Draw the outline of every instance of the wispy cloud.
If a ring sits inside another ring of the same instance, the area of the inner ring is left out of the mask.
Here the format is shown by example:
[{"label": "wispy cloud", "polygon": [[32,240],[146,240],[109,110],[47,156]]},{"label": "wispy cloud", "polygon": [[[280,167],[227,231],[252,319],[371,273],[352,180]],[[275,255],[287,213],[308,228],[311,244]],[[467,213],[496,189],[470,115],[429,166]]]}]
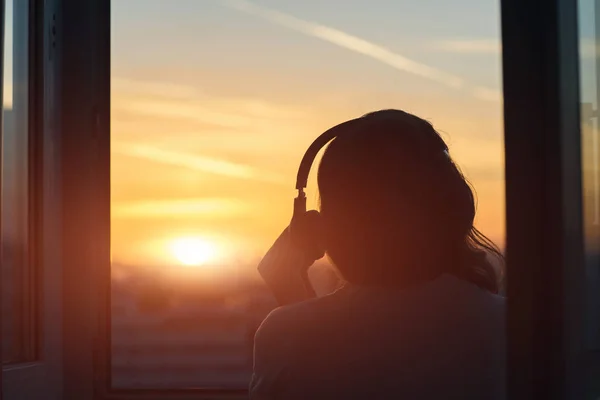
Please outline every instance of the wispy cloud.
[{"label": "wispy cloud", "polygon": [[490,101],[494,102],[498,102],[502,101],[502,91],[494,89],[481,86],[476,86],[470,91],[474,96],[482,100]]},{"label": "wispy cloud", "polygon": [[295,105],[287,105],[265,100],[259,97],[223,97],[207,94],[192,86],[169,82],[158,82],[138,80],[124,77],[114,77],[111,84],[114,95],[112,108],[117,114],[122,112],[167,120],[174,120],[190,122],[208,127],[233,130],[268,130],[277,120],[289,121],[294,119],[299,120],[305,119],[309,108]]},{"label": "wispy cloud", "polygon": [[430,48],[436,51],[463,54],[499,54],[501,51],[501,43],[499,39],[445,39],[437,41],[431,43]]},{"label": "wispy cloud", "polygon": [[127,78],[118,76],[116,77],[111,77],[111,89],[119,93],[119,95],[130,94],[140,94],[152,96],[172,98],[188,98],[195,97],[198,93],[197,89],[188,85],[182,85],[169,82],[147,81]]},{"label": "wispy cloud", "polygon": [[355,52],[372,58],[399,70],[406,72],[452,87],[462,87],[463,79],[454,75],[410,59],[389,49],[345,32],[323,25],[314,22],[306,21],[284,13],[261,6],[246,0],[222,0],[223,4],[230,8],[260,17],[270,22],[331,43]]},{"label": "wispy cloud", "polygon": [[234,99],[200,98],[187,100],[175,99],[167,99],[150,96],[141,97],[121,97],[115,101],[114,108],[119,110],[141,115],[182,120],[233,129],[266,128],[272,125],[274,121],[281,120],[300,119],[306,116],[305,111],[277,105],[254,99]]},{"label": "wispy cloud", "polygon": [[[278,25],[301,33],[305,35],[317,38],[374,59],[398,70],[405,72],[454,88],[464,88],[473,96],[481,100],[495,102],[502,99],[497,90],[481,87],[473,87],[461,77],[434,67],[412,60],[385,47],[343,31],[314,22],[303,20],[294,16],[256,4],[247,0],[221,0],[221,3],[230,8],[253,15]],[[490,44],[480,45],[483,49]],[[461,47],[457,41],[455,47]]]},{"label": "wispy cloud", "polygon": [[141,115],[164,118],[183,119],[204,124],[209,124],[219,126],[226,128],[238,129],[250,126],[257,121],[246,116],[239,114],[220,110],[197,103],[181,101],[167,101],[149,98],[151,99],[133,99],[119,102],[118,109]]},{"label": "wispy cloud", "polygon": [[206,218],[227,218],[241,215],[249,211],[248,205],[235,199],[225,198],[188,198],[184,199],[150,200],[114,204],[111,212],[113,217],[124,218],[192,218],[196,216],[200,216]]},{"label": "wispy cloud", "polygon": [[[430,49],[437,51],[460,54],[482,54],[499,55],[502,50],[502,45],[500,39],[485,38],[481,39],[471,38],[461,39],[447,39],[435,41],[429,45]],[[579,45],[580,56],[583,58],[595,58],[597,53],[600,48],[593,39],[587,38],[581,38]]]},{"label": "wispy cloud", "polygon": [[281,175],[267,171],[257,169],[248,165],[232,162],[216,158],[176,151],[172,151],[148,145],[132,144],[121,144],[113,146],[112,153],[135,157],[168,165],[181,167],[207,173],[233,178],[275,183],[285,184],[286,180]]}]

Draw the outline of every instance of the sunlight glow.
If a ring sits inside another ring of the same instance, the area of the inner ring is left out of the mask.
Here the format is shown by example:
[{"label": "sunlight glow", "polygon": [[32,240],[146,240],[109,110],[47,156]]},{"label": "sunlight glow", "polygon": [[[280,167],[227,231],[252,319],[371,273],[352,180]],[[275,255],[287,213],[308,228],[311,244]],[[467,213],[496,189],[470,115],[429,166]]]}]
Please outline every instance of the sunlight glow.
[{"label": "sunlight glow", "polygon": [[178,238],[173,241],[171,245],[171,249],[174,257],[182,264],[188,266],[202,266],[216,259],[218,255],[218,252],[215,244],[202,238]]}]

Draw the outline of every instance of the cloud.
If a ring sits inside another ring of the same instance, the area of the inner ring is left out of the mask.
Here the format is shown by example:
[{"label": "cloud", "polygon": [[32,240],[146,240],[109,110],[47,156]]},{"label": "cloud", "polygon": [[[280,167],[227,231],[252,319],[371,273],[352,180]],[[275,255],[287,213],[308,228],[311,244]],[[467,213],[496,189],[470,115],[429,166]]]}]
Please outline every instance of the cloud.
[{"label": "cloud", "polygon": [[288,122],[293,119],[300,120],[306,119],[310,106],[287,105],[265,100],[259,97],[224,97],[206,94],[192,86],[168,82],[143,81],[121,77],[116,77],[112,79],[111,87],[113,91],[113,120],[118,119],[119,112],[131,113],[136,115],[191,122],[215,129],[242,130],[246,132],[250,130],[269,130],[277,120]]},{"label": "cloud", "polygon": [[417,62],[384,47],[337,29],[316,23],[303,20],[287,14],[258,5],[246,0],[222,0],[223,4],[230,8],[260,17],[270,22],[284,27],[328,42],[377,60],[394,68],[409,73],[452,87],[457,88],[463,86],[463,80],[459,77],[427,65]]},{"label": "cloud", "polygon": [[188,218],[196,216],[215,218],[232,217],[241,215],[250,211],[248,205],[241,202],[239,200],[226,198],[187,198],[185,199],[151,200],[113,204],[112,211],[112,216],[122,218],[162,218],[166,217],[175,218]]},{"label": "cloud", "polygon": [[177,98],[190,98],[195,96],[199,93],[194,87],[187,85],[182,85],[168,82],[146,81],[137,80],[121,77],[112,76],[111,79],[111,90],[118,92],[119,95],[128,94],[136,94],[151,95],[160,97]]},{"label": "cloud", "polygon": [[[480,39],[470,38],[472,39],[446,39],[432,42],[429,46],[431,50],[459,54],[479,54],[500,55],[502,50],[501,39],[484,38]],[[581,58],[595,58],[597,53],[600,48],[594,39],[588,38],[581,38],[579,45],[579,50]]]},{"label": "cloud", "polygon": [[501,43],[499,39],[451,39],[449,40],[442,40],[433,42],[430,46],[433,50],[452,53],[467,54],[499,54],[501,51]]},{"label": "cloud", "polygon": [[498,90],[481,86],[477,86],[472,89],[472,94],[479,99],[489,101],[497,102],[501,102],[503,98],[502,90]]},{"label": "cloud", "polygon": [[148,145],[132,144],[115,144],[112,149],[112,154],[119,154],[143,159],[168,165],[181,167],[207,173],[233,178],[283,184],[287,183],[286,179],[281,175],[267,171],[260,170],[245,164],[236,163],[217,158],[176,151],[172,151]]},{"label": "cloud", "polygon": [[255,99],[220,99],[216,97],[212,98],[189,100],[170,99],[166,100],[150,96],[134,98],[119,96],[119,99],[114,101],[114,109],[147,116],[177,119],[181,119],[217,127],[233,129],[266,128],[271,127],[274,121],[279,120],[302,119],[308,114],[303,110],[276,105]]},{"label": "cloud", "polygon": [[[481,100],[495,102],[500,101],[502,97],[498,95],[495,89],[480,87],[472,87],[461,77],[422,63],[410,59],[387,48],[364,39],[331,27],[297,18],[291,15],[258,5],[247,0],[221,0],[221,3],[227,7],[256,16],[278,25],[339,46],[374,59],[394,68],[456,89],[466,87],[468,93]],[[478,46],[485,49],[489,44]],[[460,47],[455,42],[455,47]],[[470,47],[463,44],[465,48]]]},{"label": "cloud", "polygon": [[255,122],[252,118],[239,114],[220,110],[205,106],[197,102],[169,101],[151,99],[144,99],[120,101],[117,109],[141,115],[156,117],[179,119],[184,119],[204,124],[209,124],[225,128],[240,129],[251,125]]}]

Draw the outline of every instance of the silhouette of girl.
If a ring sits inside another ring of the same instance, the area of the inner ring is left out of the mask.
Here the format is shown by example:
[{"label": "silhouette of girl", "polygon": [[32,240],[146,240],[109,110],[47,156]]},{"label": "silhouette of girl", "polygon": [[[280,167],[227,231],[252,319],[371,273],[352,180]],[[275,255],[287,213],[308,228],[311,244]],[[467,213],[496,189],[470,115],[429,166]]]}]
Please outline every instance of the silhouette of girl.
[{"label": "silhouette of girl", "polygon": [[[318,169],[320,212],[308,212],[291,226],[303,226],[303,234],[316,241],[322,250],[308,254],[284,233],[263,261],[282,273],[262,274],[271,288],[283,298],[287,288],[307,288],[280,303],[293,303],[277,309],[266,318],[255,336],[254,373],[250,389],[252,399],[389,399],[393,398],[420,399],[501,399],[504,395],[505,338],[504,325],[504,299],[497,295],[501,286],[503,256],[494,244],[473,226],[476,208],[473,190],[451,157],[444,141],[429,122],[401,110],[384,110],[371,113],[346,123],[326,149]],[[346,283],[342,288],[327,296],[315,298],[306,277],[307,267],[325,252]]]}]

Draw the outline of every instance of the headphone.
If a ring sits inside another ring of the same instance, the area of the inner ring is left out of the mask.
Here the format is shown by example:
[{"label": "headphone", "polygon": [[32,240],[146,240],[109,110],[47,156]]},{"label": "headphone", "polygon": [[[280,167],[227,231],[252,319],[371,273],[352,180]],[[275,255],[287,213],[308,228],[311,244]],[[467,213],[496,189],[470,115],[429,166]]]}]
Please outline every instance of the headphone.
[{"label": "headphone", "polygon": [[[316,210],[307,211],[306,204],[306,194],[304,190],[307,186],[308,178],[313,162],[320,150],[333,140],[341,135],[357,131],[363,127],[368,118],[364,117],[360,117],[339,124],[329,129],[316,138],[306,151],[302,159],[298,170],[295,189],[299,192],[294,200],[293,205],[293,216],[289,228],[293,244],[297,248],[304,254],[311,263],[325,256],[326,246],[318,233],[322,233],[322,226],[320,213]],[[352,125],[358,124],[358,125],[348,129]]]},{"label": "headphone", "polygon": [[[306,211],[306,195],[304,190],[307,186],[308,177],[314,160],[321,149],[334,139],[340,136],[352,134],[364,129],[372,123],[383,120],[380,115],[367,114],[367,115],[341,123],[329,129],[316,138],[306,151],[301,161],[297,175],[295,188],[298,192],[293,204],[293,216],[289,228],[293,245],[306,255],[307,260],[311,263],[325,256],[326,248],[322,235],[323,227],[320,213],[316,210]],[[440,150],[444,155],[444,159],[449,159],[448,147],[442,141]]]}]

